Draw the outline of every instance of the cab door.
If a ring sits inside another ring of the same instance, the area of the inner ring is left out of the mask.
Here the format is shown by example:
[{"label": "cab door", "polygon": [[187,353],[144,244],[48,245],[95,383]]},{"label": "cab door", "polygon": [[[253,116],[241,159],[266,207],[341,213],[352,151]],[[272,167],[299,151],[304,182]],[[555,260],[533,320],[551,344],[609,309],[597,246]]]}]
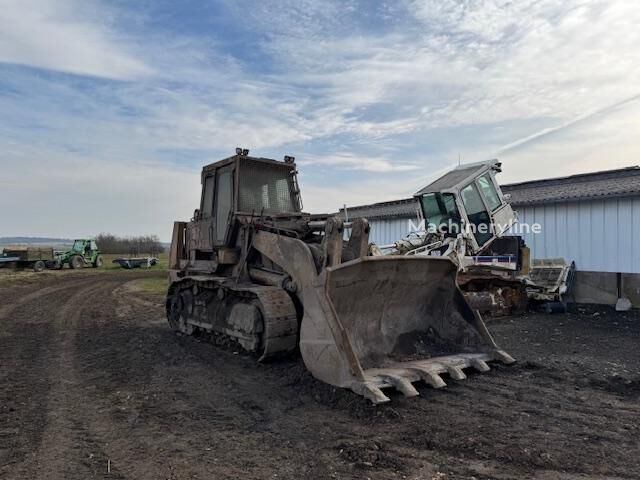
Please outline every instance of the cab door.
[{"label": "cab door", "polygon": [[479,176],[460,190],[463,205],[470,225],[473,229],[473,234],[477,249],[481,249],[494,239],[501,236],[515,221],[515,215],[509,204],[504,201],[500,191],[496,187],[492,175],[488,172]]},{"label": "cab door", "polygon": [[478,249],[482,248],[484,245],[492,239],[493,235],[491,231],[491,218],[475,182],[472,182],[461,189],[461,196],[464,209]]},{"label": "cab door", "polygon": [[212,247],[220,247],[226,245],[231,227],[230,217],[233,210],[234,186],[234,172],[233,165],[228,166],[220,169],[216,172],[214,208],[211,236]]},{"label": "cab door", "polygon": [[[202,180],[203,190],[202,188],[201,206],[200,210],[193,222],[190,223],[187,228],[187,235],[189,243],[189,249],[193,252],[211,252],[213,248],[213,233],[215,184],[216,178],[215,171],[211,171],[206,173]],[[196,257],[199,254],[195,253]]]},{"label": "cab door", "polygon": [[486,206],[490,214],[493,227],[496,235],[500,236],[516,222],[516,216],[511,207],[504,199],[501,190],[496,186],[495,179],[491,173],[487,172],[477,178],[476,182],[484,200]]},{"label": "cab door", "polygon": [[203,187],[201,201],[201,207],[196,219],[187,226],[187,235],[191,251],[196,251],[194,260],[213,258],[209,255],[219,248],[226,245],[230,229],[229,220],[233,210],[234,188],[234,169],[232,164],[210,172],[206,172],[202,180]]}]

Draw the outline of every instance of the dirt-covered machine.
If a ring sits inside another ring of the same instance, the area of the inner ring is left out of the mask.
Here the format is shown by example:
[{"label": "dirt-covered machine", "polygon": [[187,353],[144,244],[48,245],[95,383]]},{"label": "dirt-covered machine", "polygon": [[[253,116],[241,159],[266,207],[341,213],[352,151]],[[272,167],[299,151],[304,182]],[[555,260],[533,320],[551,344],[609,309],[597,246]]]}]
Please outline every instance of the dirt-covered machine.
[{"label": "dirt-covered machine", "polygon": [[381,390],[392,386],[408,397],[419,394],[411,382],[424,381],[435,387],[445,386],[441,373],[458,380],[466,378],[463,369],[489,370],[488,362],[494,360],[510,363],[514,360],[494,343],[479,314],[470,308],[456,284],[457,267],[450,259],[418,256],[369,256],[368,221],[361,219],[351,224],[349,240],[344,240],[345,224],[337,217],[318,222],[303,212],[293,157],[284,157],[284,161],[250,157],[248,150],[236,149],[236,155],[203,167],[201,203],[190,222],[175,222],[170,255],[170,283],[166,303],[168,322],[181,333],[211,336],[215,343],[232,343],[264,360],[299,350],[306,366],[316,378],[332,385],[348,388],[376,403],[390,400]]}]

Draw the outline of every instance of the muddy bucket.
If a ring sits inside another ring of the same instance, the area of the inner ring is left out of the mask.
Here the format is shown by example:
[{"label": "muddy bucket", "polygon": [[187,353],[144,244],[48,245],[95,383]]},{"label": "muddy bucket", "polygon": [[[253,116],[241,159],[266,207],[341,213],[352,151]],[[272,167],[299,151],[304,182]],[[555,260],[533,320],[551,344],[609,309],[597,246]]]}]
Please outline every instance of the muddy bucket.
[{"label": "muddy bucket", "polygon": [[[398,257],[365,257],[327,269],[323,285],[317,285],[318,295],[323,287],[322,313],[306,310],[301,329],[301,349],[305,362],[314,375],[327,383],[352,389],[377,403],[390,400],[381,390],[393,386],[409,397],[419,394],[411,382],[424,381],[435,387],[446,385],[440,375],[446,374],[459,381],[465,378],[463,369],[472,367],[480,371],[488,371],[487,361],[499,360],[509,363],[514,360],[497,348],[478,314],[469,307],[456,283],[457,268],[449,259],[412,256]],[[322,325],[322,315],[328,320]]]}]

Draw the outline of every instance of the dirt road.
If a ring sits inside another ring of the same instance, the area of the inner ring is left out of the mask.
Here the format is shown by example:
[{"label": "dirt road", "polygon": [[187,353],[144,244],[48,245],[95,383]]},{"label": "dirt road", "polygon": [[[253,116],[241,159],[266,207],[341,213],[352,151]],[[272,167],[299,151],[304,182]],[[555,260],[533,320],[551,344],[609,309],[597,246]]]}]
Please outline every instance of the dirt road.
[{"label": "dirt road", "polygon": [[226,479],[302,478],[515,479],[535,478],[550,479],[640,478],[640,315],[590,312],[570,315],[533,315],[491,323],[490,327],[500,344],[520,361],[513,367],[497,367],[485,374],[470,374],[467,380],[437,391],[421,385],[419,398],[407,399],[395,394],[390,405],[374,407],[359,397],[314,381],[297,359],[257,366],[253,359],[172,333],[165,322],[161,298],[135,292],[135,279],[148,273],[124,273],[66,275],[60,272],[26,285],[0,286],[0,478],[13,479]]}]

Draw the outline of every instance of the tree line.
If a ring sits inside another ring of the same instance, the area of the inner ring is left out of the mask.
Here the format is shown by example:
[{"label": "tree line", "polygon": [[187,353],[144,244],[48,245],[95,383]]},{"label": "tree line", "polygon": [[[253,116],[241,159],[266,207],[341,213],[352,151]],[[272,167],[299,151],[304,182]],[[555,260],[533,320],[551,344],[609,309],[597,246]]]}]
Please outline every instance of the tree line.
[{"label": "tree line", "polygon": [[157,235],[149,235],[122,237],[107,233],[100,233],[95,239],[99,249],[102,253],[111,254],[126,254],[134,256],[145,255],[155,256],[164,251],[165,248]]}]

